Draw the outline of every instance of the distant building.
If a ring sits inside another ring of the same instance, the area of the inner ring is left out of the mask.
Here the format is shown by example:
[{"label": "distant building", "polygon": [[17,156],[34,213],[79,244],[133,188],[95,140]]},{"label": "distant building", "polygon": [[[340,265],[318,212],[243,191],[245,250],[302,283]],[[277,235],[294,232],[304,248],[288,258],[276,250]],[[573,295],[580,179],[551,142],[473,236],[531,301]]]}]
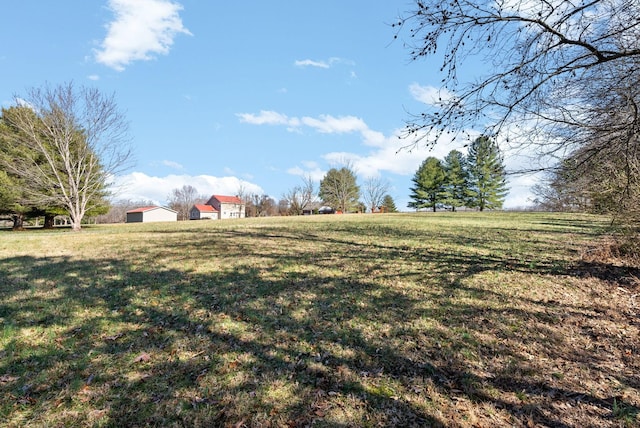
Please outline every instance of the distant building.
[{"label": "distant building", "polygon": [[244,218],[246,208],[244,202],[239,198],[235,196],[213,195],[205,204],[214,208],[218,213],[218,219]]},{"label": "distant building", "polygon": [[148,206],[134,209],[126,212],[126,222],[128,223],[145,222],[143,223],[154,222],[177,221],[177,211],[175,211],[165,207],[155,206]]},{"label": "distant building", "polygon": [[211,219],[218,219],[219,212],[211,205],[195,204],[190,210],[189,215],[190,220]]}]

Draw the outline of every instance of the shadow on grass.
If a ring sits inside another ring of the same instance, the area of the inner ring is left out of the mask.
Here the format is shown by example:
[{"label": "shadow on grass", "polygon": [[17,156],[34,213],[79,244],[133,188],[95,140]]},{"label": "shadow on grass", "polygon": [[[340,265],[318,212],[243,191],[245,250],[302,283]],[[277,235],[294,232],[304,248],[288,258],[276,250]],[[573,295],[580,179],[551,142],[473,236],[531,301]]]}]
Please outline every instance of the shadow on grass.
[{"label": "shadow on grass", "polygon": [[[158,261],[160,256],[184,254],[188,247],[205,248],[211,235],[188,241],[169,237],[164,247],[127,260],[16,257],[0,260],[0,318],[3,324],[0,354],[0,417],[15,426],[30,420],[33,424],[191,426],[445,426],[469,424],[575,426],[562,415],[577,408],[586,422],[610,423],[613,418],[635,420],[639,407],[622,396],[602,396],[584,389],[568,375],[616,376],[620,383],[637,389],[638,379],[633,370],[610,372],[610,354],[622,349],[583,348],[584,340],[621,346],[615,332],[603,331],[594,339],[587,330],[590,315],[613,322],[608,313],[595,314],[589,306],[533,298],[516,304],[500,292],[467,284],[465,280],[483,272],[559,275],[568,273],[554,260],[532,266],[529,260],[497,254],[462,253],[384,242],[388,230],[376,232],[368,244],[345,237],[360,230],[325,236],[320,232],[288,232],[277,229],[215,231],[218,248],[199,255],[227,260],[211,272],[190,272]],[[581,330],[575,343],[555,327],[565,322]],[[637,366],[637,359],[628,359],[629,367]]]}]

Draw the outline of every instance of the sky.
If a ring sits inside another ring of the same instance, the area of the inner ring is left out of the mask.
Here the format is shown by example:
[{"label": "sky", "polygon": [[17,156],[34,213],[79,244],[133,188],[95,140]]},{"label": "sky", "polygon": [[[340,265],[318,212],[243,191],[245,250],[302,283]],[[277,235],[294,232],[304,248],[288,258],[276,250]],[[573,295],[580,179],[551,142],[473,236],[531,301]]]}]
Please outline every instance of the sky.
[{"label": "sky", "polygon": [[[294,0],[226,2],[199,0],[13,1],[3,7],[0,23],[0,104],[7,108],[31,88],[68,83],[100,89],[103,94],[112,95],[128,121],[135,162],[131,169],[116,178],[117,199],[146,200],[165,205],[172,190],[190,184],[202,195],[248,193],[266,194],[277,200],[308,176],[318,183],[329,169],[349,164],[357,173],[359,185],[370,176],[389,182],[389,192],[400,210],[407,210],[412,177],[424,159],[433,156],[443,159],[451,149],[465,151],[466,140],[440,141],[433,149],[401,137],[406,121],[432,104],[442,78],[437,58],[411,62],[402,35],[394,40],[396,29],[390,26],[412,6],[410,1],[325,0],[317,3]],[[530,186],[536,182],[536,176],[509,176],[509,191],[504,208],[520,208],[531,204]],[[504,152],[507,169],[520,169],[524,161],[518,155]],[[485,66],[479,61],[466,68],[480,74]]]}]

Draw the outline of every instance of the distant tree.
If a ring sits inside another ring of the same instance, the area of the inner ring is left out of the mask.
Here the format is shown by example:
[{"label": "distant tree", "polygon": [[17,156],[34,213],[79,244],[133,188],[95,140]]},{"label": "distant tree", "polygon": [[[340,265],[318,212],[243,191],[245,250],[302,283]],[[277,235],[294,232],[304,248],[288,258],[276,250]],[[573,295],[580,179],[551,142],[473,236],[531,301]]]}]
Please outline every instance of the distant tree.
[{"label": "distant tree", "polygon": [[565,159],[558,164],[555,168],[547,171],[544,179],[540,182],[532,187],[531,191],[535,195],[534,204],[538,209],[546,211],[575,212],[582,212],[589,211],[591,202],[588,192],[583,179],[575,170],[575,163],[569,159]]},{"label": "distant tree", "polygon": [[358,208],[360,193],[360,189],[357,183],[356,176],[351,167],[348,165],[339,169],[333,168],[329,170],[321,181],[319,195],[324,203],[339,211],[345,212],[345,213]]},{"label": "distant tree", "polygon": [[311,204],[317,200],[317,192],[315,183],[310,176],[308,176],[303,178],[302,184],[294,187],[290,189],[282,196],[282,200],[286,201],[287,210],[287,214],[292,215],[302,215],[304,210]]},{"label": "distant tree", "polygon": [[12,146],[10,150],[30,155],[16,157],[11,163],[3,162],[3,170],[20,178],[25,185],[25,202],[33,206],[62,207],[70,217],[73,230],[80,230],[85,214],[103,205],[110,180],[128,167],[131,157],[127,136],[128,127],[122,115],[118,112],[113,97],[102,96],[99,91],[82,87],[77,91],[71,83],[52,88],[47,86],[30,90],[25,97],[16,97],[16,108],[11,109],[11,115],[3,109],[3,121],[19,131],[19,138],[12,138],[4,141]]},{"label": "distant tree", "polygon": [[284,197],[278,201],[277,207],[277,211],[278,215],[282,216],[286,216],[292,214],[290,213],[289,200]]},{"label": "distant tree", "polygon": [[482,211],[486,209],[500,209],[508,192],[506,184],[506,176],[502,156],[498,146],[492,139],[483,136],[478,138],[470,145],[467,160],[469,179],[469,185],[467,203],[468,207],[475,207]]},{"label": "distant tree", "polygon": [[445,190],[446,176],[444,169],[440,160],[434,157],[428,157],[420,166],[412,179],[414,186],[410,188],[411,192],[410,198],[413,200],[408,204],[408,208],[413,208],[417,210],[424,208],[430,208],[435,212],[438,204],[443,202],[446,196]]},{"label": "distant tree", "polygon": [[443,200],[443,203],[450,206],[453,212],[458,207],[465,205],[469,185],[469,181],[466,160],[463,154],[456,150],[451,150],[444,160],[443,165],[446,177],[445,192],[446,196]]},{"label": "distant tree", "polygon": [[246,209],[246,217],[258,217],[271,216],[277,214],[276,202],[271,198],[267,195],[261,194],[251,194],[247,196]]},{"label": "distant tree", "polygon": [[388,194],[384,196],[382,205],[388,213],[393,213],[397,212],[397,208],[395,204],[394,200],[391,195]]},{"label": "distant tree", "polygon": [[369,177],[363,182],[362,196],[367,207],[372,213],[383,204],[384,197],[389,188],[389,182],[378,177]]},{"label": "distant tree", "polygon": [[258,204],[259,210],[259,216],[273,216],[278,215],[278,209],[276,201],[272,198],[267,195],[262,195],[262,196]]},{"label": "distant tree", "polygon": [[207,199],[206,196],[200,195],[195,187],[188,185],[184,185],[180,188],[173,188],[171,192],[167,197],[168,207],[178,212],[178,220],[189,220],[190,210],[194,204],[204,203]]}]

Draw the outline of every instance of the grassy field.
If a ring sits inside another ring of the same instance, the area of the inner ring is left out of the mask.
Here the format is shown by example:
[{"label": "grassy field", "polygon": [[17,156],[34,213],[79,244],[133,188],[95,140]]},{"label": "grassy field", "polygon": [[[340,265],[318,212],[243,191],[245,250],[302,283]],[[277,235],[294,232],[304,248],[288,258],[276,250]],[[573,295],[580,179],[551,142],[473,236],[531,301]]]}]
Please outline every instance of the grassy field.
[{"label": "grassy field", "polygon": [[640,425],[640,331],[638,268],[585,260],[580,254],[597,243],[607,223],[599,217],[532,213],[450,213],[442,214],[346,215],[86,227],[80,234],[64,230],[0,231],[0,426],[98,426],[365,427],[369,426],[592,427]]}]

